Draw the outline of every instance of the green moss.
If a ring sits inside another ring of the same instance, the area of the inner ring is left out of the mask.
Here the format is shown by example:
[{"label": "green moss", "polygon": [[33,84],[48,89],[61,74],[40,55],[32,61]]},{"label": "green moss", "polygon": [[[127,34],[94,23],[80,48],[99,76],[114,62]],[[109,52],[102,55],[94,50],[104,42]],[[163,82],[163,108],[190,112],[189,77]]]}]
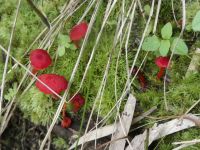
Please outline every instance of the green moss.
[{"label": "green moss", "polygon": [[42,93],[38,91],[39,90],[34,87],[33,87],[29,89],[24,95],[19,98],[19,106],[23,113],[24,113],[24,117],[30,119],[33,123],[38,124],[46,125],[50,123],[51,122],[54,115],[55,111],[56,110],[52,100],[46,96]]},{"label": "green moss", "polygon": [[[170,107],[170,112],[166,112],[164,107],[163,92],[163,82],[155,80],[158,69],[154,63],[155,55],[149,54],[143,69],[148,81],[149,88],[145,93],[138,90],[139,84],[137,79],[132,86],[140,106],[144,111],[154,106],[158,106],[157,112],[153,115],[160,117],[171,115],[179,115],[183,113],[195,102],[199,99],[200,79],[200,75],[194,75],[186,79],[184,77],[190,62],[189,58],[185,56],[174,56],[172,65],[168,72],[170,76],[171,81],[167,87],[167,91],[166,95],[168,103]],[[110,16],[97,47],[95,54],[80,92],[84,96],[87,101],[86,107],[86,111],[90,112],[99,89],[106,66],[109,54],[112,50],[113,41],[115,33],[117,17],[120,14],[121,2],[117,2],[117,4]],[[24,58],[21,57],[34,39],[42,30],[44,26],[40,19],[23,0],[20,11],[12,47],[12,55],[22,62],[28,62],[28,57]],[[30,119],[33,123],[45,125],[50,123],[57,107],[57,102],[52,101],[51,99],[40,92],[34,86],[29,89],[25,95],[19,97],[19,107],[23,112],[25,117]],[[104,92],[102,99],[100,111],[100,116],[104,117],[116,103],[116,99],[121,95],[127,78],[126,73],[125,55],[122,53],[119,62],[117,77],[117,95],[115,95],[115,72],[118,52],[120,51],[118,44],[112,54],[112,58],[110,67]],[[81,81],[88,61],[98,33],[99,32],[106,7],[107,1],[102,1],[94,24],[83,54],[70,91],[70,96],[78,89]],[[46,73],[54,73],[65,76],[68,81],[79,55],[80,49],[73,50],[67,47],[65,54],[61,57],[59,57],[55,63],[55,57],[56,51],[59,45],[57,38],[50,51],[51,56],[54,57],[53,65],[44,71],[39,72],[39,74]],[[0,40],[4,47],[7,48],[12,24],[15,14],[16,6],[16,2],[9,0],[5,3],[0,2],[1,7],[0,10]],[[135,56],[138,43],[137,39],[141,37],[145,24],[139,12],[135,17],[135,20],[131,34],[131,39],[129,45],[128,60],[132,62]],[[66,1],[60,0],[51,1],[47,0],[41,1],[37,0],[36,3],[45,13],[51,21],[59,14],[61,7]],[[159,145],[159,149],[172,149],[171,141],[176,140],[188,140],[194,138],[197,134],[196,129],[192,129],[188,131],[175,134],[175,136],[169,136],[163,139]],[[173,16],[171,10],[171,3],[167,0],[162,1],[157,32],[163,25],[163,24],[170,21],[173,22]],[[70,30],[79,20],[87,5],[83,5],[83,7],[74,14],[66,23],[64,27],[61,31],[61,34],[68,35]],[[22,71],[19,69],[6,78],[10,81],[14,80],[19,81],[22,75]],[[174,1],[174,5],[177,19],[181,18],[181,1]],[[146,53],[142,50],[135,65],[139,66]],[[89,23],[94,7],[92,8],[84,19]],[[64,141],[60,139],[54,141],[54,145],[65,146]],[[194,12],[189,10],[186,18],[192,18]],[[112,122],[115,117],[115,112],[113,114],[108,122]],[[0,72],[3,72],[3,63],[0,63]],[[187,9],[194,7],[195,3],[187,7]],[[96,114],[99,103],[99,98],[97,104],[95,111]],[[179,29],[174,29],[176,34],[180,32]],[[123,108],[126,98],[122,103],[121,110]],[[126,2],[126,11],[130,5]],[[37,48],[38,44],[37,42],[34,48]],[[11,62],[9,62],[9,69],[11,66]],[[195,113],[197,108],[192,111]],[[142,1],[143,4],[148,1]],[[25,88],[26,82],[23,86]],[[78,115],[82,113],[81,110]],[[188,34],[190,38],[192,36]],[[148,122],[150,120],[144,120]]]},{"label": "green moss", "polygon": [[57,150],[62,150],[70,148],[69,147],[69,146],[65,140],[61,138],[53,138],[52,144],[54,145]]},{"label": "green moss", "polygon": [[190,76],[189,78],[181,80],[179,78],[179,82],[169,85],[168,90],[166,93],[166,95],[167,101],[170,107],[170,113],[165,111],[164,104],[163,88],[157,89],[152,88],[143,93],[136,93],[136,96],[140,102],[140,106],[141,105],[143,109],[148,109],[154,106],[158,106],[159,107],[159,111],[156,112],[157,116],[167,116],[171,114],[172,115],[180,115],[182,114],[194,104],[199,98],[199,90],[200,86],[199,84],[200,80],[200,76],[196,74],[197,75]]},{"label": "green moss", "polygon": [[[158,149],[163,150],[170,150],[176,147],[173,144],[172,146],[172,142],[187,141],[191,140],[198,139],[200,138],[199,131],[199,129],[195,128],[191,128],[193,129],[190,129],[176,133],[172,135],[165,137],[162,141],[162,139],[160,140],[158,145],[157,146]],[[198,144],[194,145],[193,145],[183,149],[184,150],[196,150],[200,149],[200,145]]]}]

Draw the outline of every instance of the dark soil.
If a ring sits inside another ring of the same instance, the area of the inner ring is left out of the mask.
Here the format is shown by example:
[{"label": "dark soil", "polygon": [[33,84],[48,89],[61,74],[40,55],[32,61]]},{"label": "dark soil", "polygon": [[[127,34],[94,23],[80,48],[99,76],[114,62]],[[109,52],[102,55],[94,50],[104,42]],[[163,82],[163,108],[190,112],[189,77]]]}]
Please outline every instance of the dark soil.
[{"label": "dark soil", "polygon": [[[32,123],[27,119],[23,119],[23,114],[19,111],[21,110],[16,110],[14,115],[12,117],[6,129],[2,135],[0,141],[0,149],[3,150],[38,150],[41,143],[46,133],[47,132],[46,127],[40,125],[36,125]],[[52,137],[61,137],[66,140],[68,141],[72,140],[73,141],[71,138],[74,130],[75,132],[79,130],[80,122],[81,121],[77,120],[75,121],[74,121],[71,127],[71,129],[65,129],[58,125],[55,126],[52,132]],[[85,143],[84,149],[89,150],[93,150],[94,148],[94,142],[90,142],[86,144]],[[111,139],[109,138],[110,137],[98,140],[98,144],[97,147],[109,141]],[[50,150],[57,150],[53,144],[50,145]],[[83,126],[83,131],[85,128],[85,126]],[[95,125],[92,122],[91,126],[92,128],[92,124]],[[98,149],[103,149],[103,147]]]}]

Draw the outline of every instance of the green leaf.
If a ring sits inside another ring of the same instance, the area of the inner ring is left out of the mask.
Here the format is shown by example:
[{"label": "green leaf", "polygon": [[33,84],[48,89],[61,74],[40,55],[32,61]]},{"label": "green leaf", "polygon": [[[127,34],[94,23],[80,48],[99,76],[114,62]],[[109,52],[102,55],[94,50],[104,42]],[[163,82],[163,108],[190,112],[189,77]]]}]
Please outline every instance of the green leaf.
[{"label": "green leaf", "polygon": [[149,15],[150,13],[151,8],[150,5],[145,5],[144,7],[144,11],[146,15]]},{"label": "green leaf", "polygon": [[70,44],[70,47],[68,47],[72,50],[76,50],[77,49],[75,45],[74,44]]},{"label": "green leaf", "polygon": [[166,23],[168,24],[165,24],[161,30],[161,34],[163,39],[170,39],[172,35],[172,26],[170,22]]},{"label": "green leaf", "polygon": [[149,35],[152,31],[153,30],[153,26],[154,22],[152,20],[149,24],[149,25],[146,32],[145,37],[149,36]]},{"label": "green leaf", "polygon": [[60,55],[60,57],[63,56],[65,53],[65,47],[63,46],[59,46],[57,52],[59,57]]},{"label": "green leaf", "polygon": [[172,52],[174,48],[174,54],[183,55],[187,55],[188,53],[188,48],[186,44],[183,40],[183,39],[178,38],[174,38],[174,39],[171,46],[171,50]]},{"label": "green leaf", "polygon": [[116,25],[117,23],[117,21],[115,20],[110,20],[112,21],[107,21],[107,24],[110,26]]},{"label": "green leaf", "polygon": [[59,45],[67,47],[69,45],[70,41],[70,39],[68,35],[59,34],[58,39],[59,39],[58,42]]},{"label": "green leaf", "polygon": [[70,48],[71,43],[70,45],[70,43],[66,43],[65,47],[68,48]]},{"label": "green leaf", "polygon": [[142,49],[146,51],[154,51],[158,50],[158,49],[160,46],[160,41],[158,37],[154,35],[153,36],[145,38],[145,39],[142,45]]},{"label": "green leaf", "polygon": [[192,28],[196,33],[196,31],[200,31],[200,11],[198,11],[195,16],[192,22]]},{"label": "green leaf", "polygon": [[170,41],[168,40],[161,40],[161,42],[160,46],[159,51],[161,55],[162,56],[166,56],[168,54],[170,46]]}]

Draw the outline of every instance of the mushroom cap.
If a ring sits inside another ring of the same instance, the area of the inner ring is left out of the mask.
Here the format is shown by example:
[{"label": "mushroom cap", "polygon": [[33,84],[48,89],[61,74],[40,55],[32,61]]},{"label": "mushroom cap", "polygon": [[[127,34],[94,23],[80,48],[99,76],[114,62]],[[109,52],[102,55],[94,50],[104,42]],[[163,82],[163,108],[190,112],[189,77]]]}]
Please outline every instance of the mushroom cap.
[{"label": "mushroom cap", "polygon": [[51,66],[51,63],[52,61],[50,56],[46,50],[40,49],[35,49],[37,50],[32,50],[30,54],[30,61],[33,68],[37,70],[41,70],[47,68],[50,64]]},{"label": "mushroom cap", "polygon": [[76,102],[81,106],[83,106],[85,103],[85,99],[81,96],[80,92],[79,94],[76,94],[71,101],[72,103]]},{"label": "mushroom cap", "polygon": [[70,33],[70,39],[73,41],[78,41],[84,37],[85,37],[85,35],[87,31],[88,26],[86,22],[83,22],[79,24],[74,26],[71,30]]},{"label": "mushroom cap", "polygon": [[67,128],[71,125],[72,121],[71,118],[67,117],[64,117],[62,121],[61,120],[61,125],[63,128]]},{"label": "mushroom cap", "polygon": [[[53,90],[58,94],[67,89],[68,85],[68,83],[66,79],[62,76],[54,74],[43,74],[39,76],[38,77],[38,78]],[[53,92],[52,92],[46,87],[41,83],[38,80],[36,83],[36,87],[42,92],[46,94],[53,94]]]},{"label": "mushroom cap", "polygon": [[157,57],[155,61],[156,65],[161,68],[167,68],[169,62],[169,58],[168,57],[164,57],[160,56],[161,57]]},{"label": "mushroom cap", "polygon": [[78,112],[81,107],[85,104],[85,99],[80,95],[82,94],[77,94],[72,98],[71,102],[73,109],[72,111],[75,113]]}]

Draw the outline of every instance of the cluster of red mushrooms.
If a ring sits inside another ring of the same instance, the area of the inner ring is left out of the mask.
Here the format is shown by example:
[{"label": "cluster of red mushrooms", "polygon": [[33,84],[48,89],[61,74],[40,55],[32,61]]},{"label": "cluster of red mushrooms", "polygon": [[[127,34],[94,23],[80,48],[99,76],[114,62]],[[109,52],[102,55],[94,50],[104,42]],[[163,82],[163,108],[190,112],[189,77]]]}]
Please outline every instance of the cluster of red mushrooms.
[{"label": "cluster of red mushrooms", "polygon": [[[159,72],[157,74],[157,79],[160,80],[161,80],[161,77],[162,79],[165,73],[166,68],[168,68],[169,64],[169,57],[164,57],[160,56],[155,59],[155,63],[159,68]],[[138,70],[138,69],[136,66],[133,68],[132,75],[135,75],[137,72],[137,77],[140,84],[140,87],[142,91],[145,91],[147,89],[147,85],[146,80],[144,74],[141,70]]]},{"label": "cluster of red mushrooms", "polygon": [[[66,80],[64,76],[59,75],[55,74],[43,74],[38,76],[39,81],[38,79],[35,84],[35,85],[39,90],[45,94],[50,95],[53,97],[51,98],[57,99],[56,93],[57,94],[59,94],[67,89],[68,85],[68,81]],[[35,74],[39,71],[47,68],[52,64],[52,60],[49,54],[46,50],[40,49],[36,49],[31,51],[30,56],[30,62],[32,69],[32,73]],[[83,22],[77,25],[76,25],[71,29],[70,34],[70,38],[71,40],[76,46],[78,49],[80,40],[84,38],[86,34],[88,26],[87,23]],[[70,102],[69,103],[69,107],[70,105],[72,109],[72,112],[77,113],[81,108],[84,105],[85,101],[83,97],[82,97],[80,93],[78,93],[72,97]],[[66,113],[67,107],[67,103],[65,103],[62,110],[62,118],[61,125],[63,128],[67,128],[71,125],[72,121],[70,117],[68,117]],[[39,82],[42,81],[43,83]],[[43,85],[46,84],[47,86]]]},{"label": "cluster of red mushrooms", "polygon": [[[155,63],[159,68],[159,72],[157,74],[157,80],[161,80],[161,77],[162,79],[165,73],[167,67],[168,69],[169,65],[169,57],[165,56],[167,57],[158,56],[160,57],[158,57],[155,59]],[[133,69],[132,73],[134,76],[137,72],[137,77],[139,81],[140,85],[142,91],[145,91],[147,88],[147,82],[145,78],[144,73],[135,66]]]},{"label": "cluster of red mushrooms", "polygon": [[[58,99],[57,98],[56,94],[59,94],[67,89],[68,85],[68,81],[66,80],[64,76],[62,76],[55,74],[43,74],[39,76],[37,78],[43,82],[42,84],[40,81],[36,81],[35,85],[43,93],[51,95],[54,99]],[[46,69],[48,67],[52,64],[52,60],[50,56],[46,50],[40,49],[36,49],[31,51],[30,56],[30,61],[32,68],[32,73],[35,74],[39,71],[42,70]],[[70,34],[70,38],[77,48],[79,48],[79,44],[80,40],[84,38],[86,34],[88,26],[86,22],[83,22],[77,25],[76,25],[71,29]],[[165,72],[165,70],[168,66],[169,62],[169,58],[167,57],[161,57],[161,56],[156,58],[155,63],[159,68],[160,69],[158,73],[157,74],[157,79],[160,80],[163,76]],[[84,98],[78,93],[71,98],[70,105],[72,108],[72,112],[77,113],[84,104],[85,102]],[[68,117],[66,113],[67,107],[67,103],[65,103],[62,110],[62,118],[61,125],[63,128],[67,128],[71,125],[72,121],[70,117]],[[146,83],[145,78],[142,72],[135,67],[132,72],[134,75],[137,71],[138,73],[138,79],[140,83],[142,90],[146,90]],[[43,84],[44,82],[47,86]]]}]

